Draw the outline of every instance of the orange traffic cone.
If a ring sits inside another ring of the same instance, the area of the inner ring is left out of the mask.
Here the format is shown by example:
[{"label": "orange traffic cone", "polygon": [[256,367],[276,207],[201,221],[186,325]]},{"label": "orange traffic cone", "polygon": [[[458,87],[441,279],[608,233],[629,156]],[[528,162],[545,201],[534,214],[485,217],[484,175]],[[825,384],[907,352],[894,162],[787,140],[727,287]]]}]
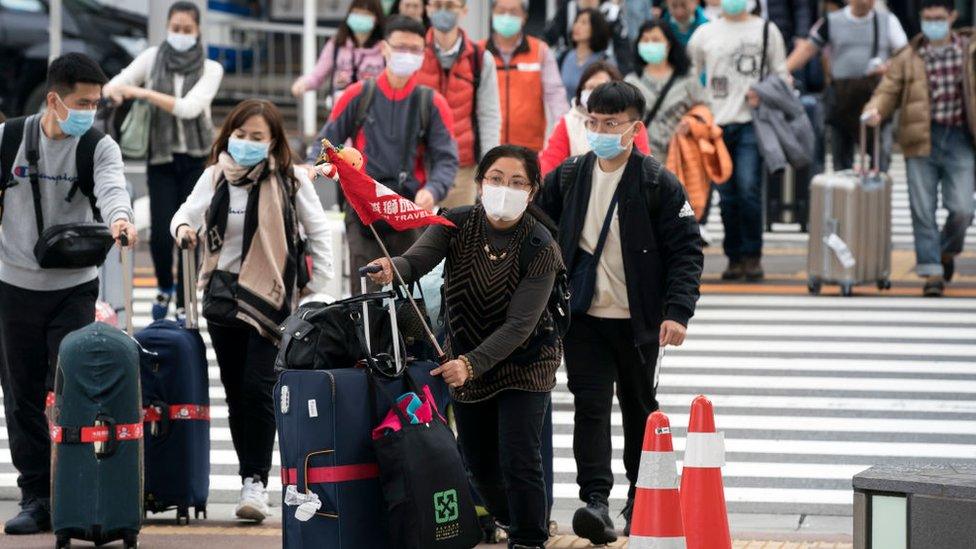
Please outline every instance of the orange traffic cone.
[{"label": "orange traffic cone", "polygon": [[667,416],[660,412],[653,412],[647,419],[640,466],[636,486],[636,491],[629,543],[630,549],[686,549],[683,532],[679,498],[676,457],[673,450],[670,426]]},{"label": "orange traffic cone", "polygon": [[706,397],[700,395],[694,399],[691,409],[681,482],[681,506],[683,523],[685,528],[688,549],[731,549],[731,542],[721,469],[725,462],[724,435],[716,432],[712,404]]}]

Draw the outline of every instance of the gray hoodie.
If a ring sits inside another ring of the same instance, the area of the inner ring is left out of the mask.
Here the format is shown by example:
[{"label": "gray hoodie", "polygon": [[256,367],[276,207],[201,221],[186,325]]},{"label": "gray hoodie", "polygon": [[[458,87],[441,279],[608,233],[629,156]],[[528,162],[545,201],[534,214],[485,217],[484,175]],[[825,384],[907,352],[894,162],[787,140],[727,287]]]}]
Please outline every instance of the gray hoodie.
[{"label": "gray hoodie", "polygon": [[[98,277],[97,268],[67,269],[41,269],[32,252],[38,239],[31,186],[27,174],[27,162],[22,142],[13,166],[13,186],[7,190],[3,206],[4,213],[0,233],[0,282],[25,289],[39,291],[52,291],[70,288],[92,281]],[[56,140],[49,139],[41,130],[38,165],[44,226],[76,222],[93,222],[93,217],[88,199],[78,192],[70,203],[65,200],[72,185],[78,178],[75,157],[78,139],[72,137]],[[120,219],[132,220],[133,215],[124,175],[124,166],[119,146],[107,135],[96,145],[94,161],[94,189],[97,205],[106,223],[111,224]],[[0,140],[6,126],[0,123]]]}]

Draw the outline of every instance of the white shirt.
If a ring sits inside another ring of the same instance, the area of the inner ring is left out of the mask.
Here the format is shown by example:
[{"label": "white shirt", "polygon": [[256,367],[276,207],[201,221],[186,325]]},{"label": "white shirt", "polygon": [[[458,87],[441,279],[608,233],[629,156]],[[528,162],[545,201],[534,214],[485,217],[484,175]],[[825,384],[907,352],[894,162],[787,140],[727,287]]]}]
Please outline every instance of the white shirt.
[{"label": "white shirt", "polygon": [[[315,189],[305,170],[295,168],[294,173],[299,182],[296,204],[298,220],[307,238],[309,252],[313,262],[313,274],[307,289],[314,293],[323,293],[334,276],[332,238],[327,218]],[[240,271],[242,255],[244,224],[244,214],[247,205],[248,193],[245,189],[230,185],[228,190],[230,199],[227,224],[217,269],[236,273]],[[196,183],[192,192],[171,220],[170,230],[175,238],[178,227],[185,224],[198,231],[205,225],[206,212],[210,207],[214,194],[214,166],[206,169]]]},{"label": "white shirt", "polygon": [[[619,213],[619,203],[614,209],[608,235],[596,269],[596,280],[593,299],[587,314],[600,318],[625,319],[630,318],[630,314],[620,236]],[[580,240],[580,248],[591,255],[596,248],[611,200],[620,182],[627,163],[612,172],[604,172],[599,165],[599,161],[594,161],[591,191]]]},{"label": "white shirt", "polygon": [[[173,114],[177,121],[177,142],[173,146],[173,153],[187,153],[183,120],[195,119],[204,112],[207,122],[211,120],[211,104],[220,87],[223,75],[223,67],[215,61],[207,59],[204,63],[203,73],[192,89],[183,95],[184,75],[174,73],[173,82],[175,100]],[[117,86],[126,85],[149,87],[153,68],[157,55],[158,47],[147,48],[105,86],[106,92]]]}]

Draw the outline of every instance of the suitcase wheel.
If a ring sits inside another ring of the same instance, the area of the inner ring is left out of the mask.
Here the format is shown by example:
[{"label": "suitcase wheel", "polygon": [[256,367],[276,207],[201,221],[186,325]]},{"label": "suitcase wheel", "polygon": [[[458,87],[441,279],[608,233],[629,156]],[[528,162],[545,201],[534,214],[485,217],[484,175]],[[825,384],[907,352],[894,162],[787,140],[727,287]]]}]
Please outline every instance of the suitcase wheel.
[{"label": "suitcase wheel", "polygon": [[841,295],[845,297],[851,297],[853,294],[853,285],[849,283],[845,283],[840,285]]},{"label": "suitcase wheel", "polygon": [[56,542],[55,549],[69,549],[71,546],[71,538],[68,536],[59,534],[56,538]]},{"label": "suitcase wheel", "polygon": [[123,538],[123,545],[124,549],[138,549],[138,535],[133,533],[131,534],[126,534]]},{"label": "suitcase wheel", "polygon": [[177,515],[176,519],[177,525],[189,525],[190,520],[189,509],[188,507],[179,507],[177,510]]},{"label": "suitcase wheel", "polygon": [[822,283],[818,280],[813,279],[809,280],[807,285],[808,291],[811,295],[819,295],[822,288]]},{"label": "suitcase wheel", "polygon": [[884,291],[892,289],[891,288],[891,281],[888,279],[885,279],[877,281],[877,287],[880,291]]}]

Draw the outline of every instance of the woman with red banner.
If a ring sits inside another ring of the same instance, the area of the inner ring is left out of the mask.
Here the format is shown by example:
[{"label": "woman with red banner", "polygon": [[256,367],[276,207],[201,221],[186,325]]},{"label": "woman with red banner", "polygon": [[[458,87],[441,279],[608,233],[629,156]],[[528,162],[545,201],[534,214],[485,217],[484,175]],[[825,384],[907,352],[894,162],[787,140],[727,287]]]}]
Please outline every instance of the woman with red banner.
[{"label": "woman with red banner", "polygon": [[[272,103],[262,100],[247,100],[236,106],[228,116],[212,148],[209,165],[169,225],[175,239],[196,246],[198,230],[204,229],[204,249],[200,283],[204,288],[203,309],[226,393],[231,434],[238,457],[243,485],[235,515],[240,518],[260,522],[269,515],[267,488],[275,435],[275,423],[272,390],[277,377],[274,369],[280,325],[290,314],[300,291],[321,292],[333,276],[331,240],[327,219],[306,170],[295,167],[280,113]],[[309,273],[298,228],[303,228],[313,268]]]},{"label": "woman with red banner", "polygon": [[[434,223],[402,257],[374,260],[383,270],[370,276],[378,284],[392,283],[396,273],[407,283],[417,280],[445,259],[444,311],[448,360],[431,373],[439,375],[452,387],[460,446],[473,476],[474,483],[491,513],[510,531],[510,546],[542,548],[548,538],[546,491],[541,454],[543,422],[562,355],[561,339],[546,308],[558,272],[564,269],[557,245],[543,216],[528,207],[542,183],[536,152],[522,147],[504,145],[487,152],[477,169],[476,179],[481,200],[476,205],[454,209],[445,214],[450,224],[427,218],[425,224]],[[347,188],[341,168],[340,183]]]}]

